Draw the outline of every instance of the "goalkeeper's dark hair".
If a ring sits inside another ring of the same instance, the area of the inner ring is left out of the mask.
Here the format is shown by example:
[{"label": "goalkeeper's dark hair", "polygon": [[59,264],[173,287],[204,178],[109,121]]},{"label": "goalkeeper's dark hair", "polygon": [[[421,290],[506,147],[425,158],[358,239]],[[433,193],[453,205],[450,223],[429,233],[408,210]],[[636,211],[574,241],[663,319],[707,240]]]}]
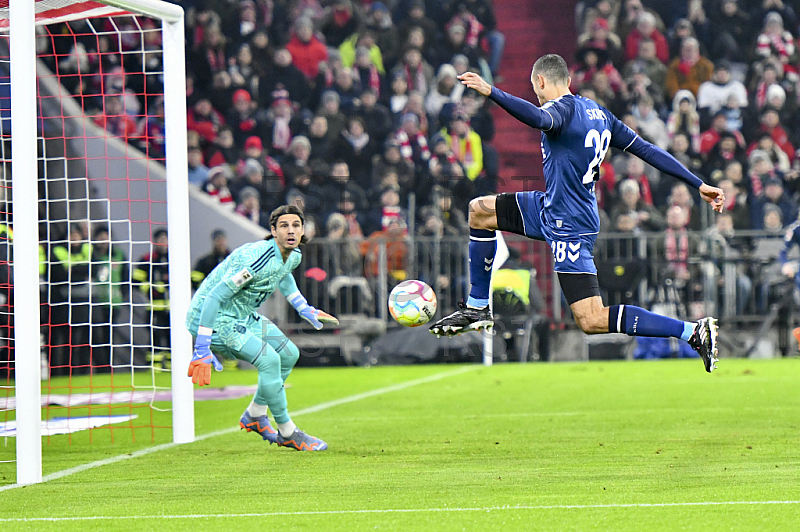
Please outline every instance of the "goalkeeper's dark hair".
[{"label": "goalkeeper's dark hair", "polygon": [[[301,219],[301,224],[305,225],[305,218],[303,212],[299,207],[292,205],[284,205],[275,209],[271,212],[269,220],[270,228],[276,227],[276,225],[280,217],[284,215],[296,215]],[[304,233],[300,240],[300,246],[308,242],[308,241]],[[274,237],[271,233],[263,239],[268,240],[274,238]]]},{"label": "goalkeeper's dark hair", "polygon": [[559,85],[567,85],[569,78],[569,69],[565,60],[560,55],[554,54],[548,54],[539,58],[534,64],[532,72],[533,76],[540,75],[552,83]]}]

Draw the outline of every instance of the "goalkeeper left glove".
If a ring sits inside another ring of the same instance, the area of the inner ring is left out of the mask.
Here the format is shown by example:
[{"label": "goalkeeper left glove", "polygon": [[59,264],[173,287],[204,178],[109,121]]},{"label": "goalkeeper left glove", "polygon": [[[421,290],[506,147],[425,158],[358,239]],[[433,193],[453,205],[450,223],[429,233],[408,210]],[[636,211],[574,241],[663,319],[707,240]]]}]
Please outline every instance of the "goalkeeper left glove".
[{"label": "goalkeeper left glove", "polygon": [[287,300],[296,310],[301,317],[307,321],[317,330],[323,329],[323,324],[339,325],[339,321],[333,316],[323,311],[317,309],[309,305],[301,293],[298,291],[287,297]]},{"label": "goalkeeper left glove", "polygon": [[216,371],[222,371],[223,366],[217,359],[210,349],[212,331],[209,328],[200,326],[195,343],[194,353],[188,369],[188,376],[192,377],[192,382],[201,386],[210,384],[211,367],[212,363]]}]

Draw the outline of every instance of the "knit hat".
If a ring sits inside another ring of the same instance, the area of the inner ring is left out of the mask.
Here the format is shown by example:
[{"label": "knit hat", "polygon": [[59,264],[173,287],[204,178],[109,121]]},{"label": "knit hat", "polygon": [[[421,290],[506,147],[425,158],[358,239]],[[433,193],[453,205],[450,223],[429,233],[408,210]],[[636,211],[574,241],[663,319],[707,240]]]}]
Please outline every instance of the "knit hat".
[{"label": "knit hat", "polygon": [[257,136],[251,136],[246,139],[245,146],[245,150],[250,150],[248,149],[254,148],[263,149],[263,144],[261,139]]},{"label": "knit hat", "polygon": [[247,90],[243,89],[238,89],[233,93],[232,100],[235,103],[241,100],[249,102],[252,100],[250,93]]}]

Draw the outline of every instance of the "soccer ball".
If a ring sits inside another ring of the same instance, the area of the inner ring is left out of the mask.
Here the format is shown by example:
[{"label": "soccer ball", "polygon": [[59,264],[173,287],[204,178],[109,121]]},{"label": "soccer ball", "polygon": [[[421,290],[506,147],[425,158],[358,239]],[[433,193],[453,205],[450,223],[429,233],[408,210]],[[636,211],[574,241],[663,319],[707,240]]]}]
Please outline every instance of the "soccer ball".
[{"label": "soccer ball", "polygon": [[401,325],[409,327],[416,327],[427,323],[435,314],[437,307],[436,295],[431,287],[423,281],[415,280],[408,280],[397,285],[390,294],[388,305],[390,314]]}]

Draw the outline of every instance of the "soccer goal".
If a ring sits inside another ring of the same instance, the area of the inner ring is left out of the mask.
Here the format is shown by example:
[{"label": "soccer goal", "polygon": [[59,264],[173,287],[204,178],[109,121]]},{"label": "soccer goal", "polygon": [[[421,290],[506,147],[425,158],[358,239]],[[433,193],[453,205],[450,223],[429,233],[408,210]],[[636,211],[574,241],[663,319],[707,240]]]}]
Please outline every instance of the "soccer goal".
[{"label": "soccer goal", "polygon": [[182,323],[190,302],[186,128],[186,98],[183,9],[157,0],[0,0],[0,437],[0,473],[15,468],[18,485],[42,481],[42,445],[109,441],[119,445],[120,453],[143,442],[188,442],[194,439],[193,389],[184,372],[191,356],[191,340]]}]

